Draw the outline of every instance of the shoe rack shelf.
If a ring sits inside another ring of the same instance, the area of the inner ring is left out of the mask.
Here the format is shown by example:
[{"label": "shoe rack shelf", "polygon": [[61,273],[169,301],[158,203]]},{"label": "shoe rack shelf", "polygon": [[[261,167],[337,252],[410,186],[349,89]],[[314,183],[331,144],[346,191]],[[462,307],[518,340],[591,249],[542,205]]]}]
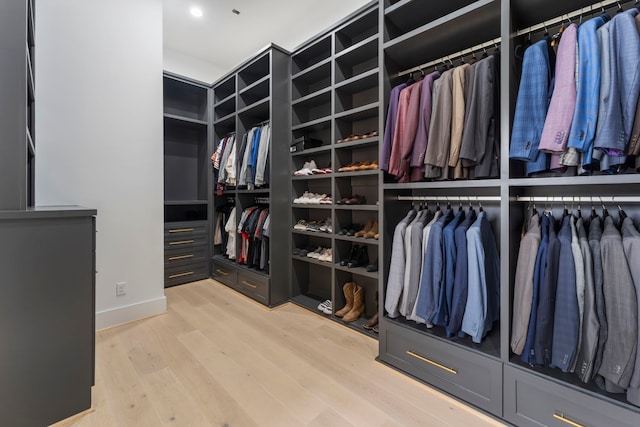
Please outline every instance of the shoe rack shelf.
[{"label": "shoe rack shelf", "polygon": [[[477,196],[499,197],[498,201],[482,202],[493,231],[500,256],[500,318],[486,338],[479,345],[466,338],[448,338],[442,327],[427,328],[402,318],[389,319],[381,305],[379,361],[517,426],[562,425],[597,426],[601,425],[636,426],[640,417],[640,408],[627,402],[624,394],[607,393],[591,383],[585,384],[574,375],[555,369],[529,366],[510,350],[514,281],[523,222],[527,216],[527,204],[515,201],[518,196],[541,198],[592,196],[597,204],[598,196],[638,194],[640,184],[640,174],[615,175],[524,177],[521,165],[509,160],[509,140],[519,77],[520,62],[514,55],[514,48],[525,41],[527,35],[514,37],[515,31],[558,19],[581,9],[600,11],[599,3],[587,0],[571,0],[564,2],[549,0],[458,0],[435,2],[426,9],[421,0],[381,0],[380,29],[382,54],[380,80],[382,95],[380,130],[384,129],[389,93],[393,87],[406,81],[407,76],[398,76],[398,72],[468,50],[501,36],[500,59],[500,176],[495,179],[406,183],[395,183],[388,180],[382,184],[380,200],[384,213],[381,217],[380,299],[382,303],[387,286],[395,225],[408,213],[411,203],[398,200],[398,196],[439,197],[443,205],[448,197],[461,199],[466,209],[470,201],[478,209]],[[636,220],[640,212],[639,205],[624,204],[625,211]],[[612,1],[607,12],[615,17],[617,5]],[[563,207],[555,204],[556,216]],[[558,30],[558,26],[549,29],[550,34]],[[627,2],[625,8],[632,7],[633,2]],[[543,30],[534,37],[542,38]]]},{"label": "shoe rack shelf", "polygon": [[[334,262],[322,262],[309,258],[292,255],[292,302],[343,324],[342,319],[333,314],[327,315],[317,309],[324,300],[332,300],[333,313],[343,308],[346,303],[343,287],[345,283],[355,282],[364,288],[365,311],[356,321],[345,323],[348,327],[374,337],[378,335],[362,325],[377,313],[378,272],[368,272],[365,265],[350,268],[340,265],[340,260],[348,257],[355,246],[361,247],[362,259],[368,258],[367,264],[377,261],[380,244],[380,240],[338,235],[340,229],[358,223],[377,222],[379,218],[378,193],[381,181],[377,163],[369,169],[356,170],[356,166],[378,161],[380,137],[378,118],[380,102],[378,49],[379,43],[377,2],[372,2],[332,28],[292,52],[292,118],[291,139],[306,137],[322,141],[320,146],[291,154],[291,173],[301,169],[305,163],[314,160],[319,168],[331,167],[334,173],[323,175],[293,176],[291,180],[292,200],[307,192],[331,195],[334,202],[330,205],[314,205],[292,204],[291,228],[300,220],[330,221],[333,229],[331,234],[292,230],[292,248],[331,248]],[[357,195],[367,199],[361,204],[337,204],[342,200],[352,199]],[[338,172],[339,168],[354,166],[349,171]]]},{"label": "shoe rack shelf", "polygon": [[[236,225],[240,222],[243,211],[251,206],[268,204],[271,217],[270,235],[275,237],[290,233],[290,201],[286,192],[272,190],[286,187],[291,182],[287,170],[288,146],[282,142],[287,140],[290,118],[286,110],[278,107],[290,103],[289,91],[290,53],[272,43],[214,83],[212,92],[213,104],[212,142],[209,155],[215,150],[219,141],[229,134],[236,133],[236,148],[241,144],[243,135],[255,126],[268,122],[271,126],[271,143],[268,157],[266,175],[269,179],[266,185],[260,188],[225,187],[222,196],[214,196],[210,212],[211,220],[211,274],[213,278],[265,305],[272,307],[287,301],[290,259],[281,249],[282,242],[274,238],[268,240],[269,263],[265,270],[251,267],[227,257],[224,245],[214,244],[214,234],[218,209],[228,205],[234,206],[236,210]],[[240,237],[236,237],[236,255],[240,248]],[[236,158],[238,166],[243,159]],[[214,177],[217,183],[217,173]]]}]

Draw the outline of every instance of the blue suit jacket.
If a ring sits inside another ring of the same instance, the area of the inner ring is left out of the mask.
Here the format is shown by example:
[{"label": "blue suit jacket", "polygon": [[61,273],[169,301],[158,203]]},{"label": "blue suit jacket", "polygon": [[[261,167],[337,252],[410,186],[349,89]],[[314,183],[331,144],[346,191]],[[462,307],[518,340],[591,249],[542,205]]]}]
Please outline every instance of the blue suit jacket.
[{"label": "blue suit jacket", "polygon": [[510,158],[525,161],[527,175],[547,170],[549,166],[549,159],[547,154],[542,152],[538,149],[553,88],[553,69],[550,62],[548,40],[544,39],[534,44],[525,51],[522,68],[523,68],[514,116],[510,149]]},{"label": "blue suit jacket", "polygon": [[[457,253],[451,301],[451,309],[449,319],[446,330],[448,337],[452,337],[460,332],[462,322],[467,300],[468,290],[468,261],[466,232],[475,221],[477,216],[475,210],[471,210],[467,215],[464,221],[455,229],[454,236]],[[464,337],[464,332],[460,334]]]},{"label": "blue suit jacket", "polygon": [[464,211],[458,211],[452,221],[443,228],[443,242],[444,264],[445,264],[443,286],[441,290],[437,308],[433,320],[433,324],[440,326],[447,326],[449,320],[451,305],[455,270],[457,251],[454,235],[456,229],[461,223],[465,219],[465,215]]}]

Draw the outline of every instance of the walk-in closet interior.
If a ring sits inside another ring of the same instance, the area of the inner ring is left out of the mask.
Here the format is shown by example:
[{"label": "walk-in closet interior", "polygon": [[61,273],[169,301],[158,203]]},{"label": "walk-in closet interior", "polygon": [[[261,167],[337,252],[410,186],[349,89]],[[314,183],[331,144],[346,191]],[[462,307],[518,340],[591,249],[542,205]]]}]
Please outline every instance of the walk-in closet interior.
[{"label": "walk-in closet interior", "polygon": [[[268,45],[211,83],[166,71],[163,75],[164,222],[164,287],[170,287],[210,278],[256,302],[255,310],[272,310],[288,302],[379,342],[376,361],[509,424],[519,426],[639,426],[640,422],[640,231],[640,6],[637,1],[549,0],[374,0],[289,51],[267,40]],[[15,400],[32,394],[31,408],[53,400],[33,423],[48,423],[86,409],[93,376],[95,313],[95,209],[34,208],[34,166],[36,157],[33,0],[16,0],[0,8],[0,47],[22,46],[0,56],[0,209],[0,259],[11,259],[0,310],[0,324],[24,323],[38,342],[8,334],[9,360],[21,369],[0,366],[0,381],[16,384]],[[45,280],[77,295],[56,304],[70,317],[45,325],[27,317],[19,304],[35,300],[49,314],[58,293],[39,288]],[[40,387],[44,373],[18,361],[44,351],[41,342],[66,342],[64,354],[53,354],[47,362],[57,374]],[[16,414],[0,412],[0,425],[10,425]],[[47,273],[28,269],[34,261],[47,267]]]}]

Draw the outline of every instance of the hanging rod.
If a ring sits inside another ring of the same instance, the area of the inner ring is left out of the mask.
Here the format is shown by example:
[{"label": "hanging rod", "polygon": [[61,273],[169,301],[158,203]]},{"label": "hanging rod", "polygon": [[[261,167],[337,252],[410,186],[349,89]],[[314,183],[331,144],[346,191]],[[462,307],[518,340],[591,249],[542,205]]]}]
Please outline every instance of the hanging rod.
[{"label": "hanging rod", "polygon": [[445,56],[439,59],[430,61],[426,63],[397,73],[396,77],[400,77],[414,72],[420,71],[426,68],[439,64],[446,63],[446,61],[451,61],[481,50],[486,50],[487,47],[491,47],[501,43],[501,36],[494,39],[474,46],[473,47],[464,49],[454,54]]},{"label": "hanging rod", "polygon": [[255,199],[255,203],[260,204],[269,204],[270,202],[269,198],[261,197],[256,197]]},{"label": "hanging rod", "polygon": [[490,202],[501,201],[501,196],[397,196],[397,201],[433,201],[466,202]]},{"label": "hanging rod", "polygon": [[531,33],[554,26],[566,20],[571,20],[574,18],[582,16],[586,13],[592,11],[596,8],[604,9],[605,8],[614,5],[619,5],[629,3],[635,0],[624,0],[620,1],[614,0],[606,0],[594,3],[588,7],[584,7],[580,9],[557,17],[526,28],[521,29],[516,32],[516,36],[520,36],[526,34]]},{"label": "hanging rod", "polygon": [[254,127],[260,127],[270,123],[270,120],[266,120],[261,122],[260,122],[254,125]]},{"label": "hanging rod", "polygon": [[587,203],[605,203],[609,204],[624,203],[640,203],[640,196],[555,196],[551,197],[537,196],[533,197],[523,196],[516,196],[515,200],[518,202],[557,203],[570,203],[574,202]]}]

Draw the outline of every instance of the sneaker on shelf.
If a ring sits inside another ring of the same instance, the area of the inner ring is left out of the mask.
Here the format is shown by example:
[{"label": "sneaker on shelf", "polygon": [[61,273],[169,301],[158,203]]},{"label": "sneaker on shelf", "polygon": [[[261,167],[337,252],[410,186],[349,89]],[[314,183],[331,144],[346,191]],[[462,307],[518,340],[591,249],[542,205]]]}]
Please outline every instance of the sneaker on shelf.
[{"label": "sneaker on shelf", "polygon": [[320,201],[328,195],[324,194],[316,194],[311,197],[309,197],[309,204],[320,204]]},{"label": "sneaker on shelf", "polygon": [[317,259],[325,248],[319,247],[313,251],[309,252],[306,256],[310,258]]},{"label": "sneaker on shelf", "polygon": [[325,306],[322,311],[326,314],[329,315],[331,315],[333,311],[332,302],[328,300],[326,301],[329,301],[328,305]]},{"label": "sneaker on shelf", "polygon": [[329,205],[333,204],[333,200],[332,196],[328,196],[323,198],[319,201],[319,204],[324,205]]},{"label": "sneaker on shelf", "polygon": [[332,254],[332,250],[331,248],[327,248],[322,252],[318,258],[319,261],[326,262],[332,262],[333,259]]},{"label": "sneaker on shelf", "polygon": [[311,162],[305,162],[302,168],[294,172],[294,176],[302,176],[311,175],[313,174],[312,170],[317,168],[317,166],[314,160],[309,161]]},{"label": "sneaker on shelf", "polygon": [[307,228],[308,223],[306,220],[302,219],[295,224],[293,228],[296,230],[306,230]]},{"label": "sneaker on shelf", "polygon": [[294,199],[293,203],[296,204],[300,204],[305,203],[302,201],[310,195],[311,194],[307,191],[305,191],[301,196]]},{"label": "sneaker on shelf", "polygon": [[327,233],[332,233],[332,225],[331,218],[328,218],[322,222],[319,227],[319,231]]},{"label": "sneaker on shelf", "polygon": [[318,305],[317,308],[320,311],[324,311],[327,307],[330,308],[332,307],[332,303],[330,299],[329,301],[328,299]]}]

